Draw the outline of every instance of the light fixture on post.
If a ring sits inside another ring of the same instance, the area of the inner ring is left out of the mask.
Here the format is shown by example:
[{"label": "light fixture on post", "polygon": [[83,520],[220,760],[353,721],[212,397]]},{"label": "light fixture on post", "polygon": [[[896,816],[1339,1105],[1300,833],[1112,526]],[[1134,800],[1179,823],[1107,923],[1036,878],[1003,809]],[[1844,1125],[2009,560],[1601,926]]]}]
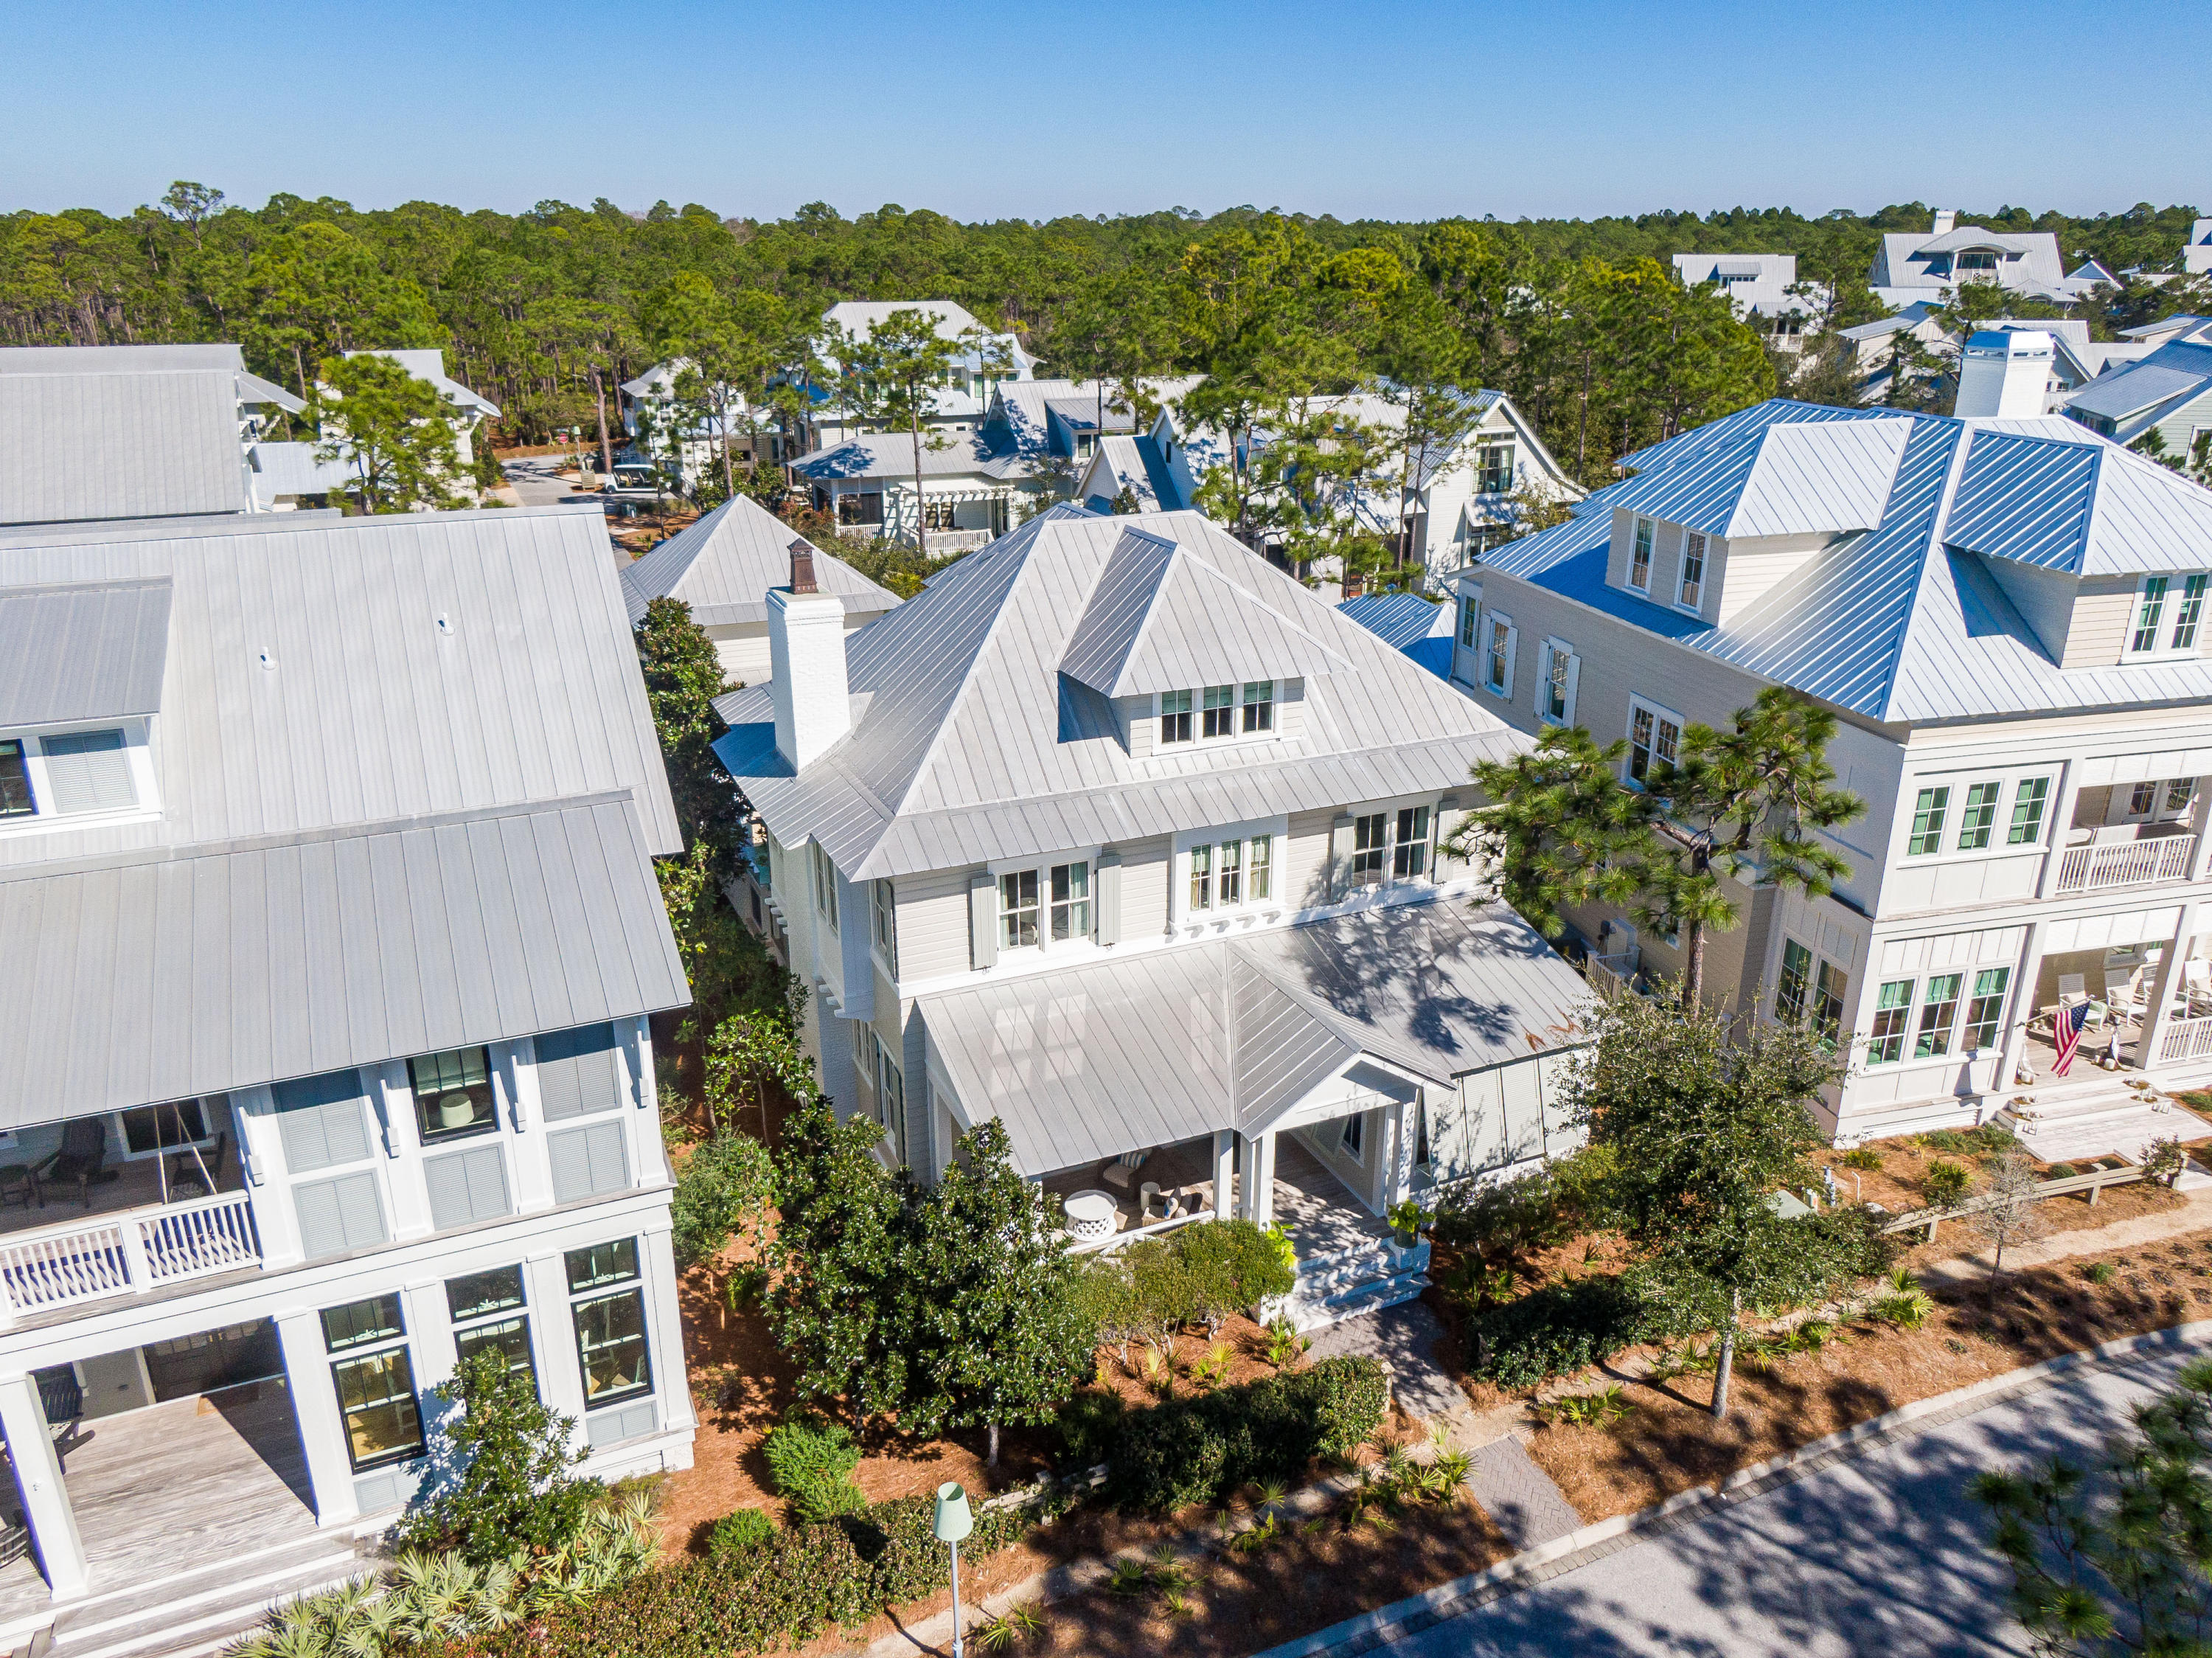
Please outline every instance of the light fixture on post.
[{"label": "light fixture on post", "polygon": [[963,1658],[962,1624],[959,1590],[958,1543],[973,1531],[973,1521],[968,1497],[963,1487],[957,1482],[945,1482],[937,1489],[933,1530],[934,1536],[951,1548],[953,1627],[953,1658]]}]

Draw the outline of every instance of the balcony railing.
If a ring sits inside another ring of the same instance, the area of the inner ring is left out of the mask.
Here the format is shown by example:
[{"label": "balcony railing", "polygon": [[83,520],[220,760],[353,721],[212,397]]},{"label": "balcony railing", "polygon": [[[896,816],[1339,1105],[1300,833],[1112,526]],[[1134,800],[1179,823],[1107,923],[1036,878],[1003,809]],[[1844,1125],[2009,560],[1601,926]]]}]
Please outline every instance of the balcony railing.
[{"label": "balcony railing", "polygon": [[0,1323],[106,1297],[148,1292],[195,1277],[260,1265],[261,1253],[247,1193],[236,1191],[180,1204],[106,1215],[76,1224],[0,1237]]},{"label": "balcony railing", "polygon": [[2160,1034],[2158,1059],[2160,1064],[2175,1064],[2212,1059],[2212,1015],[2168,1021]]},{"label": "balcony railing", "polygon": [[2057,892],[2065,893],[2092,891],[2185,878],[2196,838],[2189,834],[2176,834],[2067,848],[2063,852]]}]

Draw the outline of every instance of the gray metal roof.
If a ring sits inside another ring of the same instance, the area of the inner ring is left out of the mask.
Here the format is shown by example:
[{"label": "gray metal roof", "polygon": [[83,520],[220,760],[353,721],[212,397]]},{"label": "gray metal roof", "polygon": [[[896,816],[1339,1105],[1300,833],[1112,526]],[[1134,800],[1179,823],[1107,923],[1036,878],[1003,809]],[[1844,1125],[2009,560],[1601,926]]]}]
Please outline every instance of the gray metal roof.
[{"label": "gray metal roof", "polygon": [[286,1079],[678,1006],[690,1000],[634,805],[626,794],[543,803],[71,865],[0,872],[0,1126],[11,1127]]},{"label": "gray metal roof", "polygon": [[55,375],[221,372],[244,374],[243,350],[234,343],[73,346],[20,346],[0,348],[0,376],[20,375]]},{"label": "gray metal roof", "polygon": [[354,463],[344,460],[319,460],[315,458],[316,443],[305,442],[256,443],[249,451],[252,472],[252,485],[256,500],[264,509],[283,496],[327,495],[342,491],[359,476]]},{"label": "gray metal roof", "polygon": [[443,352],[437,349],[398,349],[347,351],[346,357],[378,356],[394,360],[413,377],[429,382],[447,401],[493,419],[500,416],[500,409],[471,388],[451,378],[446,372]]},{"label": "gray metal roof", "polygon": [[1459,1076],[1582,1041],[1589,994],[1580,978],[1510,909],[1442,900],[1365,910],[1308,925],[1098,960],[1046,974],[995,979],[918,1001],[917,1009],[963,1111],[971,1123],[994,1116],[1006,1125],[1017,1167],[1034,1175],[1224,1130],[1261,1132],[1318,1087],[1368,1059],[1441,1087]]},{"label": "gray metal roof", "polygon": [[601,515],[547,508],[344,518],[302,513],[245,515],[179,526],[128,525],[106,536],[76,526],[52,536],[0,538],[0,588],[167,580],[173,593],[153,761],[163,810],[159,822],[0,838],[0,865],[311,832],[452,812],[470,812],[628,789],[636,800],[649,850],[672,852],[681,843]]},{"label": "gray metal roof", "polygon": [[[854,730],[796,777],[774,751],[772,691],[765,685],[731,693],[715,704],[732,728],[716,747],[750,801],[787,844],[815,837],[850,880],[962,868],[1006,855],[1124,841],[1188,826],[1449,789],[1464,782],[1474,761],[1517,753],[1527,741],[1474,702],[1451,690],[1195,513],[1102,516],[1057,507],[954,564],[917,596],[845,641],[850,690],[872,695]],[[1187,640],[1194,670],[1203,626],[1267,626],[1300,653],[1279,674],[1297,672],[1318,648],[1345,660],[1348,669],[1308,680],[1297,735],[1136,760],[1095,719],[1095,694],[1067,697],[1060,664],[1124,534],[1131,529],[1173,543],[1194,567],[1176,600],[1220,607],[1224,620],[1161,617],[1162,637]]]},{"label": "gray metal roof", "polygon": [[[796,473],[817,483],[865,479],[910,482],[918,470],[915,449],[910,433],[859,434],[802,455],[790,464]],[[926,433],[919,454],[919,472],[924,479],[975,475],[995,480],[1022,479],[1027,473],[1022,456],[996,445],[981,432],[939,432],[944,446],[933,448]]]},{"label": "gray metal roof", "polygon": [[2199,393],[2212,386],[2212,375],[2193,373],[2147,359],[2118,373],[2100,377],[2068,399],[2067,407],[2100,415],[2115,421],[2124,420],[2155,406]]},{"label": "gray metal roof", "polygon": [[170,618],[171,584],[165,577],[77,586],[0,588],[0,728],[21,728],[153,714],[159,709]]},{"label": "gray metal roof", "polygon": [[[1978,421],[1775,402],[1759,405],[1626,458],[1638,478],[1592,495],[1570,522],[1498,549],[1483,564],[1767,679],[1878,720],[1917,722],[2212,699],[2212,661],[2202,658],[2062,671],[1980,560],[2007,559],[2094,575],[2205,567],[2212,541],[2212,494],[2059,417]],[[1912,429],[1889,486],[1881,523],[1841,537],[1720,629],[1606,585],[1611,505],[1668,472],[1710,472],[1740,455],[1750,431],[1783,423],[1904,421]]]},{"label": "gray metal roof", "polygon": [[[789,584],[789,545],[803,539],[788,525],[750,498],[740,494],[667,539],[619,573],[628,614],[633,627],[641,621],[651,599],[671,596],[690,604],[694,619],[703,626],[764,622],[768,590]],[[901,602],[897,596],[818,547],[814,553],[815,576],[821,591],[838,599],[847,612],[869,615],[891,609]]]},{"label": "gray metal roof", "polygon": [[246,463],[240,435],[238,374],[230,369],[71,372],[49,367],[0,375],[0,524],[34,524],[95,519],[243,512],[248,509]]}]

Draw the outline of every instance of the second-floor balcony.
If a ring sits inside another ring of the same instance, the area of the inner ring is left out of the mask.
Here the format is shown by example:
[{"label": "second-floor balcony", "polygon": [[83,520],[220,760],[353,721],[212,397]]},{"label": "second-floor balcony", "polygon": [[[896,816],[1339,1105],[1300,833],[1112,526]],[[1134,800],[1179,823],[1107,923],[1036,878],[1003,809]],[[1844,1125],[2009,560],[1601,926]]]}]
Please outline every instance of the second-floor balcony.
[{"label": "second-floor balcony", "polygon": [[2183,879],[2188,875],[2196,838],[2186,824],[2160,823],[2075,830],[2061,852],[2061,866],[2056,890],[2062,893],[2090,892]]},{"label": "second-floor balcony", "polygon": [[62,1156],[0,1165],[0,1199],[21,1205],[0,1211],[0,1326],[87,1302],[164,1290],[188,1280],[260,1265],[260,1240],[232,1149],[218,1140],[116,1163],[103,1159],[88,1169]]}]

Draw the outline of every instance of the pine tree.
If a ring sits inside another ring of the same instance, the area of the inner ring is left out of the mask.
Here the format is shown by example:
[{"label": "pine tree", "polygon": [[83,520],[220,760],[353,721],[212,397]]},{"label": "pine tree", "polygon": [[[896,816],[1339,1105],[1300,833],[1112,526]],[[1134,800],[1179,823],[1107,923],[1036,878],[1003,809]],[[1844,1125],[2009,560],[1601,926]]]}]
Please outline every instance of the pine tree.
[{"label": "pine tree", "polygon": [[1591,904],[1625,905],[1635,900],[1656,804],[1650,796],[1623,786],[1617,770],[1627,747],[1624,740],[1601,749],[1584,728],[1553,727],[1545,732],[1534,748],[1509,760],[1480,762],[1473,774],[1492,804],[1473,814],[1448,850],[1468,862],[1495,863],[1500,896],[1547,937],[1557,939],[1567,930],[1565,908]]},{"label": "pine tree", "polygon": [[716,881],[732,875],[742,838],[741,805],[734,783],[711,747],[726,728],[711,703],[731,689],[714,643],[681,600],[665,597],[652,600],[636,634],[646,687],[669,778],[671,791],[687,849],[708,847]]}]

